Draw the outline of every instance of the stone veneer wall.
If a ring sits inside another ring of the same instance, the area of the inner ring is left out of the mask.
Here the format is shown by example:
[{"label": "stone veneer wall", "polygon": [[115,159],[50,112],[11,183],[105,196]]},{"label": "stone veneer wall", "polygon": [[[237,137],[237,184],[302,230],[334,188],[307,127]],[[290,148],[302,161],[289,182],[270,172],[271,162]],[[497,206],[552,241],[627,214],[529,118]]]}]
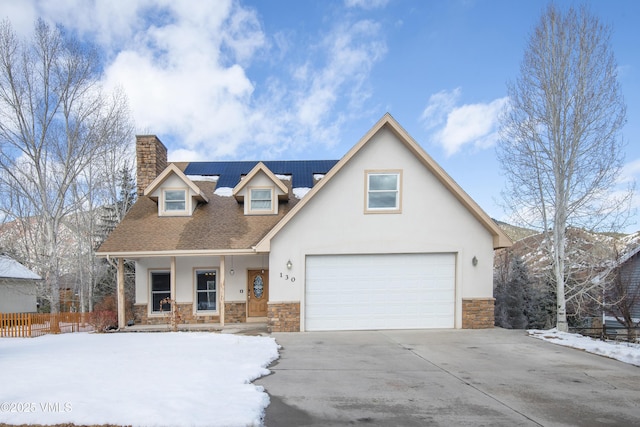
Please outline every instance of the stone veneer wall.
[{"label": "stone veneer wall", "polygon": [[167,166],[167,150],[163,143],[154,135],[136,135],[136,142],[137,170],[137,182],[138,196],[142,196],[146,188]]},{"label": "stone veneer wall", "polygon": [[225,305],[225,324],[230,323],[246,323],[246,302],[226,302]]},{"label": "stone veneer wall", "polygon": [[495,324],[494,310],[495,298],[474,298],[472,299],[463,299],[462,304],[462,329],[480,329],[493,328]]},{"label": "stone veneer wall", "polygon": [[274,332],[300,332],[300,302],[284,302],[280,303],[270,302],[268,304],[267,325],[269,333]]},{"label": "stone veneer wall", "polygon": [[[178,303],[177,306],[179,317],[178,324],[194,324],[217,323],[221,322],[218,314],[214,315],[195,315],[193,312],[193,303]],[[135,324],[142,325],[161,325],[170,323],[170,311],[163,315],[148,316],[148,308],[147,304],[136,304],[134,307],[134,318]]]}]

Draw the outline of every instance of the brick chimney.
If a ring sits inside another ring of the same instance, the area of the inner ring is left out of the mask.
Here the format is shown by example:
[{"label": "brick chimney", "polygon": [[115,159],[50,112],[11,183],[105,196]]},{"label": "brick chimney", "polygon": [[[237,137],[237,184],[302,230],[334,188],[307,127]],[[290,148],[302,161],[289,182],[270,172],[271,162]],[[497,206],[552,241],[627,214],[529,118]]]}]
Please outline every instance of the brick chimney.
[{"label": "brick chimney", "polygon": [[167,166],[167,150],[163,143],[154,135],[136,135],[136,142],[137,168],[137,192],[138,196],[142,196],[147,187]]}]

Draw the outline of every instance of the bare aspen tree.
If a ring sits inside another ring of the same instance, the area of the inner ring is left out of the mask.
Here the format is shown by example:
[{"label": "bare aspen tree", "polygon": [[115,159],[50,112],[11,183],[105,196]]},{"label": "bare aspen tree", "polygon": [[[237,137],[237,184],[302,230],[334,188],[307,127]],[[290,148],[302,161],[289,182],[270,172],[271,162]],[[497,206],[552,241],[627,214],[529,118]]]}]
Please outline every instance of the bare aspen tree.
[{"label": "bare aspen tree", "polygon": [[106,96],[99,84],[100,72],[99,57],[95,51],[66,35],[61,27],[52,27],[39,19],[35,25],[33,36],[31,40],[19,40],[8,20],[0,23],[0,190],[3,194],[1,205],[5,221],[22,222],[25,235],[25,246],[34,265],[45,280],[52,311],[56,312],[59,298],[59,277],[67,272],[69,264],[80,262],[78,258],[66,255],[63,250],[64,230],[68,229],[70,214],[92,206],[95,182],[86,178],[89,168],[97,168],[110,150],[122,150],[121,145],[130,141],[132,129],[124,96]]},{"label": "bare aspen tree", "polygon": [[623,145],[620,132],[625,122],[626,109],[617,78],[617,68],[610,42],[611,30],[585,8],[570,8],[565,14],[552,4],[546,9],[528,41],[518,78],[507,86],[510,102],[501,119],[501,141],[498,145],[498,157],[507,180],[507,186],[503,194],[505,201],[522,224],[541,230],[544,234],[543,247],[552,261],[553,278],[557,295],[557,329],[568,331],[566,304],[568,300],[578,299],[585,289],[580,286],[567,287],[567,276],[572,263],[567,250],[567,226],[587,228],[618,230],[627,215],[631,190],[616,193],[612,192],[623,165]]}]

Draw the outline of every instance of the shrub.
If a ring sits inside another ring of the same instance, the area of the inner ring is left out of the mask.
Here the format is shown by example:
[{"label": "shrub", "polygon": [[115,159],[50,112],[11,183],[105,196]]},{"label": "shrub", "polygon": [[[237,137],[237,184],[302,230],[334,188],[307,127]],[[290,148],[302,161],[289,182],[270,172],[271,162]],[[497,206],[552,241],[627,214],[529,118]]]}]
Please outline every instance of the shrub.
[{"label": "shrub", "polygon": [[104,332],[108,330],[118,329],[117,314],[115,311],[107,310],[96,310],[91,313],[89,322],[94,328],[96,332]]}]

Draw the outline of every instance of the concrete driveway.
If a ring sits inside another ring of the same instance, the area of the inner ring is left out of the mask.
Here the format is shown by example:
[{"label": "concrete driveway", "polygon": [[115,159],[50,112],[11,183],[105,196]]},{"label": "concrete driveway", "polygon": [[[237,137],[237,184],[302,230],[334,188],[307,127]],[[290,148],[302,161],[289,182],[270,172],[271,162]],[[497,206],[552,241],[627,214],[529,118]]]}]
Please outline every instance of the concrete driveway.
[{"label": "concrete driveway", "polygon": [[640,368],[595,355],[530,338],[522,331],[496,330],[446,330],[292,333],[271,334],[282,347],[280,359],[269,368],[274,372],[254,383],[264,386],[271,397],[265,420],[266,427],[352,425],[375,426],[537,426],[601,425],[622,426],[640,425]]}]

